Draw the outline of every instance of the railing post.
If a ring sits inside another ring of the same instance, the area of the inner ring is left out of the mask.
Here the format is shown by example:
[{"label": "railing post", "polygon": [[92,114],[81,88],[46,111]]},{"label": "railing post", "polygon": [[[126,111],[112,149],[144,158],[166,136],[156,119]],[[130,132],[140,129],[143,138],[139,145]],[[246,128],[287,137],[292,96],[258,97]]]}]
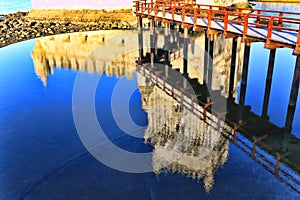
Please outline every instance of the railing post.
[{"label": "railing post", "polygon": [[[279,20],[278,25],[280,27],[282,27],[283,19],[283,12],[280,12],[279,16]],[[281,31],[283,29],[279,28],[278,31]]]},{"label": "railing post", "polygon": [[242,12],[240,11],[242,11],[239,7],[238,9],[238,14],[239,12],[238,17],[238,24],[241,24],[242,23],[241,18]]},{"label": "railing post", "polygon": [[173,4],[173,2],[171,3],[172,9],[172,21],[174,21],[175,7]]},{"label": "railing post", "polygon": [[139,1],[136,1],[136,15],[139,11]]},{"label": "railing post", "polygon": [[224,33],[226,34],[227,33],[228,25],[228,13],[226,10],[224,17]]},{"label": "railing post", "polygon": [[280,157],[281,156],[277,155],[276,164],[275,168],[274,175],[277,176],[279,175],[280,165]]},{"label": "railing post", "polygon": [[209,29],[211,25],[212,15],[212,6],[209,6],[208,19],[208,27]]},{"label": "railing post", "polygon": [[277,176],[279,175],[280,169],[281,159],[289,155],[287,154],[289,153],[282,155],[277,154],[276,157],[276,167],[275,165],[274,175]]},{"label": "railing post", "polygon": [[203,112],[203,121],[206,122],[207,116],[207,108],[213,104],[212,102],[209,102],[205,104],[203,108],[204,109]]},{"label": "railing post", "polygon": [[293,51],[294,54],[299,55],[300,53],[300,26],[299,24],[298,35],[297,40],[294,52]]},{"label": "railing post", "polygon": [[194,8],[194,31],[196,31],[197,27],[197,16],[198,18],[197,8]]},{"label": "railing post", "polygon": [[165,22],[165,2],[163,5],[163,22]]},{"label": "railing post", "polygon": [[259,27],[260,25],[260,19],[261,11],[259,11],[261,10],[257,11],[257,16],[258,14],[256,21],[256,27]]},{"label": "railing post", "polygon": [[182,25],[184,28],[185,24],[185,7],[183,7],[182,10]]},{"label": "railing post", "polygon": [[268,135],[264,135],[258,138],[254,137],[253,140],[254,140],[253,145],[252,153],[251,156],[253,160],[255,157],[256,152],[257,142],[259,142],[266,138],[267,138]]},{"label": "railing post", "polygon": [[233,143],[236,144],[237,142],[237,136],[238,134],[237,129],[234,129],[234,134],[233,135],[234,139],[233,137]]},{"label": "railing post", "polygon": [[272,31],[273,29],[274,17],[271,17],[271,18],[268,24],[268,29],[267,36],[266,47],[270,46],[271,44]]},{"label": "railing post", "polygon": [[244,26],[243,39],[246,39],[248,28],[248,26],[249,14],[246,15],[244,21],[245,19]]},{"label": "railing post", "polygon": [[144,14],[144,4],[146,3],[141,3],[141,13]]}]

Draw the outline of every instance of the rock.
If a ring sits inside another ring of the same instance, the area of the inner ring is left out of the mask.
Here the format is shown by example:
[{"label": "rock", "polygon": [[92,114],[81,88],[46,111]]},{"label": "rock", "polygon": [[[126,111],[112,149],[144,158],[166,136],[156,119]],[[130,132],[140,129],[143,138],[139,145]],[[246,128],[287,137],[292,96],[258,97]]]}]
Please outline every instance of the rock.
[{"label": "rock", "polygon": [[50,26],[56,26],[56,23],[54,22],[50,22]]},{"label": "rock", "polygon": [[30,24],[31,27],[35,26],[37,23],[36,21],[32,21]]}]

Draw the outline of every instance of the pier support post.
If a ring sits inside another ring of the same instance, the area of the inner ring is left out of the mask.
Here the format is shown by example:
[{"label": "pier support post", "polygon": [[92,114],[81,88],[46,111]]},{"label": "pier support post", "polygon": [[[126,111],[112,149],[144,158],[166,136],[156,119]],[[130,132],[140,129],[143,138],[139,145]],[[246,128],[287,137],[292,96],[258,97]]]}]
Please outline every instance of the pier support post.
[{"label": "pier support post", "polygon": [[234,89],[234,83],[235,75],[236,65],[237,43],[237,38],[233,38],[232,41],[232,51],[231,62],[230,75],[229,92],[229,99],[233,99]]},{"label": "pier support post", "polygon": [[155,44],[156,46],[155,35],[155,22],[153,17],[150,22],[150,41],[151,55],[150,53],[151,59],[150,57],[151,61],[151,66],[153,69],[154,65],[156,58],[156,54],[155,50],[156,48]]},{"label": "pier support post", "polygon": [[240,95],[240,105],[243,106],[245,105],[245,101],[246,91],[248,75],[249,60],[250,56],[250,44],[245,43],[244,50],[244,57],[242,73],[242,79]]},{"label": "pier support post", "polygon": [[213,68],[213,64],[214,48],[214,35],[210,35],[209,42],[209,52],[208,65],[207,74],[208,78],[207,79],[208,87],[211,91],[212,86],[212,82],[213,76],[212,78]]},{"label": "pier support post", "polygon": [[205,49],[204,54],[204,64],[203,79],[205,80],[203,80],[206,84],[207,82],[207,71],[208,65],[207,67],[208,63],[208,57],[209,59],[208,55],[209,57],[208,49],[208,45],[209,41],[207,33],[207,30],[205,33],[205,47],[204,51]]},{"label": "pier support post", "polygon": [[143,57],[143,28],[142,17],[140,16],[138,16],[138,32],[139,48],[139,62],[142,63]]},{"label": "pier support post", "polygon": [[164,56],[165,60],[164,64],[168,66],[170,65],[170,23],[165,22],[164,38]]},{"label": "pier support post", "polygon": [[239,113],[239,120],[242,121],[243,119],[244,108],[245,104],[246,90],[247,86],[248,72],[249,63],[250,53],[250,43],[245,43],[244,48],[244,58],[243,62],[242,77],[241,85],[240,96],[239,103],[241,107],[240,106]]},{"label": "pier support post", "polygon": [[289,102],[287,115],[286,118],[285,128],[286,128],[290,131],[292,130],[292,126],[294,118],[295,111],[296,109],[297,99],[299,91],[300,75],[300,55],[297,55],[296,64],[294,72],[294,77],[293,79]]},{"label": "pier support post", "polygon": [[275,61],[276,49],[270,49],[269,59],[268,70],[267,74],[265,90],[263,106],[262,115],[263,118],[266,118],[268,114],[269,101],[271,89],[272,81],[274,66]]},{"label": "pier support post", "polygon": [[189,42],[188,35],[188,28],[184,28],[184,42],[183,55],[184,53],[183,60],[183,74],[186,75],[188,74],[188,46]]}]

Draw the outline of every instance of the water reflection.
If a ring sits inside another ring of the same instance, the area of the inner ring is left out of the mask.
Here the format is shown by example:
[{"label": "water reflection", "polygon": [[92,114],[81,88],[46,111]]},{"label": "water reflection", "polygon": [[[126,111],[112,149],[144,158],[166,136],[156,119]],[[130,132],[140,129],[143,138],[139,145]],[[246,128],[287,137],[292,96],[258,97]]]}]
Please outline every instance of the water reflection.
[{"label": "water reflection", "polygon": [[[262,86],[253,87],[258,83],[257,79],[261,69],[266,71],[268,65],[263,66],[259,59],[250,59],[249,73],[242,75],[244,60],[244,46],[239,39],[225,39],[217,35],[213,44],[214,48],[213,55],[213,67],[209,70],[205,65],[205,54],[203,50],[206,41],[204,32],[200,32],[197,36],[193,36],[196,40],[190,40],[188,55],[189,59],[189,67],[187,71],[189,78],[194,80],[193,85],[197,85],[201,88],[209,86],[205,83],[211,82],[209,90],[215,94],[215,101],[223,100],[227,101],[228,112],[227,117],[229,132],[233,133],[236,125],[241,118],[244,122],[242,134],[251,141],[255,137],[260,137],[267,133],[269,137],[260,143],[262,148],[272,155],[289,153],[282,161],[298,171],[299,163],[298,154],[299,150],[298,139],[285,130],[273,124],[264,117],[260,117],[261,113],[255,113],[258,96],[256,87],[265,90]],[[151,142],[155,148],[153,158],[153,168],[156,173],[160,173],[161,166],[166,166],[163,170],[172,171],[177,171],[193,178],[203,178],[206,190],[212,189],[214,173],[227,160],[228,146],[228,141],[222,136],[190,111],[181,108],[179,104],[161,90],[139,76],[138,86],[142,96],[142,106],[148,113],[149,126],[145,133],[145,140]],[[127,33],[127,37],[115,33],[112,40],[108,39],[114,32],[106,32],[106,34],[90,33],[66,35],[42,38],[37,41],[31,55],[34,62],[34,69],[46,87],[47,79],[55,67],[86,71],[90,73],[104,73],[111,76],[133,78],[136,70],[136,63],[139,53],[139,45],[136,32]],[[170,44],[180,44],[170,49],[172,69],[183,73],[185,69],[182,62],[182,50],[183,37],[175,34],[170,37]],[[207,137],[216,138],[211,135],[216,135],[221,138],[214,140],[216,144],[204,157],[198,152],[207,152],[203,149],[207,144]],[[145,50],[150,50],[150,33],[145,31],[143,44]],[[157,33],[157,49],[163,49],[165,36]],[[198,87],[192,87],[197,94],[203,94],[198,99],[200,103],[206,103],[207,98]],[[178,159],[173,163],[168,163],[169,156],[177,153]],[[240,82],[244,75],[249,76],[248,82]],[[260,56],[258,48],[254,48],[253,54]],[[236,53],[236,59],[233,66],[232,55]],[[246,102],[240,105],[241,97]],[[262,76],[263,84],[266,78]],[[239,91],[244,87],[244,93]],[[258,97],[263,98],[264,93]],[[184,145],[187,140],[189,145]],[[271,91],[277,91],[276,87]],[[271,171],[274,166],[270,165]],[[211,69],[211,73],[206,72]],[[269,113],[273,112],[269,108]],[[162,55],[162,63],[164,58]]]},{"label": "water reflection", "polygon": [[255,2],[255,5],[253,6],[255,9],[268,10],[284,11],[289,12],[299,12],[300,10],[300,4],[298,3],[281,3],[263,2]]},{"label": "water reflection", "polygon": [[[34,68],[37,75],[42,81],[45,87],[47,84],[47,79],[50,74],[54,72],[54,68],[61,68],[61,67],[74,70],[86,71],[90,73],[96,73],[101,74],[105,71],[107,75],[111,76],[115,74],[119,77],[122,77],[125,73],[127,78],[133,78],[135,66],[135,56],[127,56],[123,55],[119,56],[120,52],[122,52],[120,48],[124,47],[124,41],[112,40],[104,41],[108,36],[112,37],[117,35],[119,31],[108,31],[100,34],[96,32],[67,34],[47,37],[43,38],[37,40],[35,45],[31,54],[34,64]],[[117,48],[113,48],[109,51],[106,49],[114,45]]]},{"label": "water reflection", "polygon": [[138,85],[141,92],[143,101],[148,103],[143,105],[148,114],[148,126],[145,132],[145,141],[150,143],[154,146],[153,161],[153,168],[156,174],[166,172],[179,173],[194,179],[203,179],[205,190],[210,192],[214,183],[214,175],[220,166],[226,162],[228,154],[229,140],[222,135],[217,129],[205,122],[201,118],[184,107],[158,87],[147,84],[145,77],[139,77]]}]

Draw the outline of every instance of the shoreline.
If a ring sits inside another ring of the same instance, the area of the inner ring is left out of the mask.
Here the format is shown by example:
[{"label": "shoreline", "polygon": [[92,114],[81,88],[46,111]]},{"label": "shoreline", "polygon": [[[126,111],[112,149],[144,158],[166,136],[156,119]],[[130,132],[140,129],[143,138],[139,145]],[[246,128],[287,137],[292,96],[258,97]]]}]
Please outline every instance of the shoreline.
[{"label": "shoreline", "polygon": [[104,30],[129,30],[135,28],[135,18],[132,14],[132,10],[123,10],[125,9],[108,11],[104,10],[99,10],[97,11],[84,9],[86,10],[66,10],[62,13],[61,10],[52,11],[48,12],[44,10],[40,11],[20,12],[5,15],[0,18],[0,48],[19,42],[31,39],[35,39],[41,37],[77,32],[82,32]]},{"label": "shoreline", "polygon": [[295,3],[300,3],[300,0],[249,0],[249,2],[264,3],[293,3],[297,4]]}]

